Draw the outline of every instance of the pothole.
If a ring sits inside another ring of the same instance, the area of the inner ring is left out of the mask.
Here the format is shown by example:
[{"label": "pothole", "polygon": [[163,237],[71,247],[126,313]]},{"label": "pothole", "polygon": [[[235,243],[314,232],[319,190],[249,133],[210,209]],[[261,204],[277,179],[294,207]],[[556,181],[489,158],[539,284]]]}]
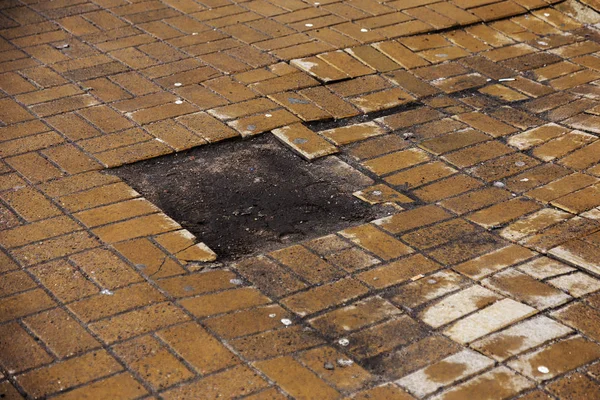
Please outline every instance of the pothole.
[{"label": "pothole", "polygon": [[286,149],[271,135],[266,134],[249,140],[238,140],[197,148],[189,151],[144,161],[114,169],[109,172],[121,178],[215,251],[222,262],[259,252],[265,252],[308,239],[314,238],[387,215],[392,212],[392,208],[370,206],[354,197],[351,193],[374,183],[371,179],[332,156],[309,163]]}]

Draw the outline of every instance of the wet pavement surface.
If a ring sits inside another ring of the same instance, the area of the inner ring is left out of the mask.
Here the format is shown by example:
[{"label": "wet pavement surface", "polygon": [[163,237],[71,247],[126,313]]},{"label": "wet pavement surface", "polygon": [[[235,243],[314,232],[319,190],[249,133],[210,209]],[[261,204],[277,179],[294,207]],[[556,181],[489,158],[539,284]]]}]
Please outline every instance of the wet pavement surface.
[{"label": "wet pavement surface", "polygon": [[559,2],[538,0],[354,1],[339,2],[192,0],[15,1],[0,3],[0,309],[0,394],[1,398],[98,399],[288,399],[600,399],[600,30],[600,4],[591,0]]}]

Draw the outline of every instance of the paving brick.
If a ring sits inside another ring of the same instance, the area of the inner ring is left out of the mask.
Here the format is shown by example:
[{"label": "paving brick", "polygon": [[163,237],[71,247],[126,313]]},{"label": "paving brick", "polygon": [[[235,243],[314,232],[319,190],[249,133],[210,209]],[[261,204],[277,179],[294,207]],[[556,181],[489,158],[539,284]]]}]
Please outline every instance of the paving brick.
[{"label": "paving brick", "polygon": [[427,324],[435,328],[445,325],[462,317],[472,312],[485,307],[501,298],[499,295],[485,288],[476,285],[462,290],[445,298],[438,302],[427,307],[421,312],[420,317]]},{"label": "paving brick", "polygon": [[326,284],[310,290],[287,297],[281,301],[285,306],[300,316],[305,316],[348,301],[356,297],[366,294],[368,289],[358,281],[351,279],[343,279],[331,284]]},{"label": "paving brick", "polygon": [[512,269],[507,269],[495,275],[482,281],[484,285],[491,287],[508,296],[516,299],[541,310],[551,307],[557,306],[570,300],[571,297],[545,283],[540,282],[527,275]]},{"label": "paving brick", "polygon": [[307,128],[300,124],[296,124],[294,125],[277,129],[273,131],[273,134],[286,145],[306,159],[311,160],[337,152],[337,148]]},{"label": "paving brick", "polygon": [[408,231],[419,227],[435,223],[451,217],[451,214],[448,213],[441,208],[434,205],[430,205],[428,206],[420,207],[415,209],[402,212],[395,215],[377,220],[374,223],[389,232],[395,234]]},{"label": "paving brick", "polygon": [[405,245],[391,236],[377,229],[375,226],[367,224],[354,228],[350,228],[340,232],[341,235],[381,258],[388,260],[414,252],[411,248]]},{"label": "paving brick", "polygon": [[432,393],[441,388],[448,386],[457,381],[463,379],[489,367],[494,363],[492,360],[476,352],[467,349],[446,358],[425,368],[415,372],[395,382],[420,398]]},{"label": "paving brick", "polygon": [[98,248],[80,253],[69,257],[74,263],[92,279],[100,284],[104,288],[112,289],[128,285],[129,284],[142,281],[142,277],[113,253],[107,250]]},{"label": "paving brick", "polygon": [[307,285],[292,274],[287,270],[263,256],[260,256],[255,258],[251,258],[238,263],[235,266],[236,270],[257,286],[262,291],[271,296],[282,296],[307,287]]},{"label": "paving brick", "polygon": [[352,355],[359,359],[369,358],[391,350],[399,346],[413,342],[425,335],[425,330],[414,320],[405,314],[383,323],[352,334],[346,337],[349,341],[348,350]]},{"label": "paving brick", "polygon": [[440,271],[409,283],[394,290],[389,294],[394,296],[389,298],[392,302],[412,309],[420,306],[423,304],[443,296],[449,293],[465,287],[469,281],[460,275],[452,271]]},{"label": "paving brick", "polygon": [[417,149],[409,149],[386,155],[364,162],[365,167],[378,175],[382,175],[428,161],[430,158],[424,151]]},{"label": "paving brick", "polygon": [[531,381],[515,373],[504,366],[500,366],[484,374],[480,375],[445,392],[432,398],[436,400],[457,400],[463,398],[472,396],[491,399],[489,400],[501,400],[511,398],[523,391],[530,388],[534,385]]},{"label": "paving brick", "polygon": [[[102,320],[93,323],[89,325],[90,329],[98,335],[103,340],[108,343],[112,343],[133,337],[171,325],[185,321],[190,318],[169,302],[155,304],[144,308],[131,311]],[[160,319],[157,319],[156,315],[160,315]]]},{"label": "paving brick", "polygon": [[584,399],[585,398],[600,396],[600,389],[595,381],[584,375],[579,373],[574,373],[548,385],[547,388],[550,392],[562,398]]},{"label": "paving brick", "polygon": [[437,201],[464,193],[477,188],[483,186],[481,182],[475,179],[459,173],[430,184],[421,187],[414,192],[416,196],[424,201]]},{"label": "paving brick", "polygon": [[597,340],[600,335],[600,328],[597,324],[599,311],[581,302],[574,302],[552,313],[551,315],[567,325],[576,329],[581,333],[592,339]]},{"label": "paving brick", "polygon": [[283,326],[282,319],[288,319],[292,318],[292,314],[278,305],[268,305],[240,311],[234,313],[216,317],[205,320],[206,325],[215,333],[224,338],[229,339],[263,332]]},{"label": "paving brick", "polygon": [[133,399],[147,394],[146,389],[128,373],[121,373],[69,391],[65,393],[59,394],[56,398],[63,400],[74,400],[84,398],[91,398],[95,397],[108,398],[117,398],[117,396],[126,399]]},{"label": "paving brick", "polygon": [[37,286],[36,282],[32,280],[26,272],[22,271],[14,271],[3,275],[3,281],[0,285],[0,294],[2,297],[17,293],[36,288]]},{"label": "paving brick", "polygon": [[96,348],[100,347],[100,343],[95,339],[76,321],[63,310],[57,308],[28,317],[24,321],[28,328],[60,358],[64,358]]},{"label": "paving brick", "polygon": [[121,358],[137,373],[154,388],[161,389],[191,378],[193,374],[189,369],[172,355],[163,345],[154,338],[149,336],[144,336],[115,346],[114,345],[113,349],[117,355]]},{"label": "paving brick", "polygon": [[536,313],[535,309],[510,299],[503,299],[454,324],[445,330],[445,334],[460,343],[467,343],[528,317]]},{"label": "paving brick", "polygon": [[[550,280],[547,282],[567,292],[574,297],[579,297],[600,290],[600,281],[581,272],[577,272],[572,274],[561,276]],[[566,272],[573,271],[570,268]]]},{"label": "paving brick", "polygon": [[490,228],[499,226],[522,216],[539,210],[541,207],[538,203],[522,198],[517,198],[497,204],[474,213],[466,217],[470,220],[485,228]]},{"label": "paving brick", "polygon": [[163,393],[162,396],[168,400],[192,398],[202,396],[232,398],[251,393],[264,388],[268,386],[267,382],[254,371],[245,366],[237,366],[222,372],[205,377],[199,380],[179,386]]},{"label": "paving brick", "polygon": [[415,255],[392,262],[359,274],[357,277],[369,286],[377,288],[383,288],[413,279],[418,279],[423,275],[441,268],[441,266],[435,262],[428,259],[421,255]]},{"label": "paving brick", "polygon": [[383,184],[378,184],[353,193],[354,196],[370,204],[376,204],[392,202],[405,203],[410,203],[414,201],[410,198]]},{"label": "paving brick", "polygon": [[53,362],[53,357],[48,354],[25,329],[16,322],[11,322],[0,327],[3,339],[0,342],[0,349],[2,350],[0,358],[0,362],[5,369],[10,373],[14,374],[25,370]]},{"label": "paving brick", "polygon": [[304,330],[299,327],[289,327],[236,339],[228,342],[247,359],[254,360],[264,359],[295,352],[304,349],[323,344],[323,340],[312,331]]},{"label": "paving brick", "polygon": [[[299,360],[312,370],[317,373],[319,377],[340,391],[352,391],[357,390],[364,386],[369,382],[373,380],[373,376],[354,362],[348,366],[340,367],[339,366],[339,360],[347,360],[343,354],[330,347],[321,347],[305,352],[299,356]],[[332,370],[324,367],[328,362],[337,366]]]},{"label": "paving brick", "polygon": [[114,373],[122,370],[121,365],[110,355],[104,350],[98,350],[100,351],[88,353],[80,357],[73,358],[39,369],[31,371],[21,375],[16,378],[17,382],[32,396],[38,397],[65,390]]},{"label": "paving brick", "polygon": [[[588,363],[598,358],[600,351],[598,345],[580,336],[575,336],[546,346],[539,350],[522,356],[508,363],[510,367],[523,374],[537,381],[544,381]],[[538,369],[545,366],[549,371],[544,373]],[[570,354],[570,357],[565,357],[565,354]]]},{"label": "paving brick", "polygon": [[271,256],[309,282],[314,284],[331,280],[342,276],[341,272],[318,256],[312,253],[304,247],[297,245],[270,253]]},{"label": "paving brick", "polygon": [[99,242],[87,232],[77,232],[27,245],[11,251],[14,257],[23,265],[30,266],[40,263],[63,257],[82,251],[99,246]]},{"label": "paving brick", "polygon": [[337,145],[344,145],[384,134],[385,130],[373,122],[368,122],[366,123],[358,124],[335,128],[319,132],[319,134],[334,142]]},{"label": "paving brick", "polygon": [[371,324],[379,322],[402,313],[403,312],[387,301],[379,297],[371,297],[357,302],[348,306],[331,311],[310,320],[311,325],[328,336],[340,336],[350,331],[358,330]]},{"label": "paving brick", "polygon": [[339,398],[340,394],[334,389],[319,378],[311,371],[289,356],[255,363],[255,366],[273,380],[279,382],[280,386],[288,393],[297,398],[309,398],[332,399]]}]

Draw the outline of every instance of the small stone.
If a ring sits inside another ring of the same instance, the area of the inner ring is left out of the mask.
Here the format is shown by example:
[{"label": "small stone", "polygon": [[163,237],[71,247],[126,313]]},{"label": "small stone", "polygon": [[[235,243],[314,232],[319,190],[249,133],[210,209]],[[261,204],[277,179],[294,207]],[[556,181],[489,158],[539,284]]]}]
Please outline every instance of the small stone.
[{"label": "small stone", "polygon": [[343,359],[341,358],[337,360],[337,362],[338,366],[343,367],[348,367],[354,364],[354,361],[350,359]]},{"label": "small stone", "polygon": [[328,362],[327,362],[324,364],[324,368],[327,370],[334,370],[335,367],[332,363]]},{"label": "small stone", "polygon": [[540,366],[536,369],[540,372],[544,374],[550,373],[549,372],[549,368],[548,368],[545,366]]},{"label": "small stone", "polygon": [[101,294],[106,295],[112,295],[115,294],[111,291],[107,289],[103,289],[101,292]]},{"label": "small stone", "polygon": [[515,161],[515,166],[522,167],[526,165],[525,162],[521,161],[517,161],[516,163]]},{"label": "small stone", "polygon": [[345,347],[348,346],[350,342],[349,341],[348,339],[344,338],[340,339],[339,339],[338,343],[340,343],[338,344]]},{"label": "small stone", "polygon": [[183,104],[183,101],[179,99],[175,101],[175,104],[179,104],[177,105]]},{"label": "small stone", "polygon": [[281,323],[285,325],[285,326],[289,326],[292,325],[292,321],[289,319],[284,319],[286,318],[282,319],[281,318]]},{"label": "small stone", "polygon": [[182,83],[178,82],[177,82],[173,84],[175,85],[174,86],[178,87],[182,86]]},{"label": "small stone", "polygon": [[230,280],[230,283],[236,285],[242,285],[243,283],[244,282],[240,279],[237,279],[235,278]]},{"label": "small stone", "polygon": [[313,27],[313,24],[307,23],[304,25],[307,27]]},{"label": "small stone", "polygon": [[502,182],[497,181],[493,183],[493,186],[498,188],[502,188],[506,186],[503,182]]}]

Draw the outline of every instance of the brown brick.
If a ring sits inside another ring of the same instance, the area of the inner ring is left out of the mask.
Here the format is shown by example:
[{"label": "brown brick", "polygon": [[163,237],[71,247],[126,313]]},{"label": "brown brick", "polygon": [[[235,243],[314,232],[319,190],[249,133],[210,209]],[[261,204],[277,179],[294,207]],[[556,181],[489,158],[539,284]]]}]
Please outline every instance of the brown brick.
[{"label": "brown brick", "polygon": [[506,223],[523,215],[539,210],[541,207],[538,203],[522,198],[518,198],[500,203],[476,212],[467,217],[470,220],[485,228],[489,228],[501,225]]},{"label": "brown brick", "polygon": [[94,233],[100,237],[104,242],[113,243],[143,236],[154,235],[178,229],[180,225],[163,214],[151,214],[151,215],[139,217],[135,219],[117,223],[94,229]]},{"label": "brown brick", "polygon": [[310,320],[311,325],[326,335],[334,337],[343,335],[347,332],[354,331],[402,313],[403,312],[387,301],[379,297],[370,297],[370,298],[354,303],[346,307],[334,310]]},{"label": "brown brick", "polygon": [[142,215],[154,213],[159,211],[159,209],[145,199],[138,198],[95,208],[77,213],[75,214],[76,218],[89,227],[94,227]]},{"label": "brown brick", "polygon": [[215,397],[232,398],[248,394],[264,388],[268,385],[256,372],[245,366],[238,366],[231,369],[209,376],[203,378],[197,381],[174,388],[162,394],[163,397],[168,400],[180,400],[205,396]]},{"label": "brown brick", "polygon": [[100,347],[100,343],[96,340],[76,321],[63,310],[57,308],[28,317],[24,321],[27,326],[33,332],[61,359],[96,348]]},{"label": "brown brick", "polygon": [[245,337],[232,340],[229,343],[246,358],[252,360],[264,359],[293,352],[318,345],[323,344],[323,340],[311,331],[306,331],[299,327],[289,327]]},{"label": "brown brick", "polygon": [[64,142],[64,138],[54,132],[48,132],[34,135],[10,141],[4,142],[2,148],[0,148],[0,156],[5,157],[43,149]]},{"label": "brown brick", "polygon": [[363,284],[351,278],[340,280],[334,283],[328,284],[300,293],[287,297],[280,302],[300,316],[305,316],[339,304],[344,303],[354,298],[365,294],[368,290]]},{"label": "brown brick", "polygon": [[430,260],[419,254],[411,256],[395,261],[367,271],[359,274],[357,278],[368,285],[379,289],[414,279],[423,275],[441,268],[441,266],[435,262]]},{"label": "brown brick", "polygon": [[98,248],[83,252],[70,257],[73,262],[92,279],[99,283],[104,288],[113,289],[142,281],[143,278],[117,256],[108,250]]},{"label": "brown brick", "polygon": [[360,359],[369,358],[393,349],[398,346],[408,344],[422,337],[425,333],[424,329],[413,319],[406,315],[402,315],[394,319],[352,334],[347,337],[349,341],[348,350],[352,355]]},{"label": "brown brick", "polygon": [[342,250],[326,256],[326,260],[343,269],[350,272],[361,269],[368,268],[381,262],[378,259],[355,247],[353,247],[348,249]]},{"label": "brown brick", "polygon": [[0,361],[5,369],[11,373],[17,373],[24,370],[40,366],[52,362],[53,358],[43,349],[29,333],[16,322],[11,322],[0,326],[0,331],[2,334],[2,339],[0,339]]},{"label": "brown brick", "polygon": [[574,374],[564,377],[548,385],[547,384],[547,389],[560,398],[570,398],[575,400],[592,398],[600,396],[600,388],[597,383],[585,375],[578,373],[574,373]]},{"label": "brown brick", "polygon": [[55,163],[69,174],[78,174],[78,173],[101,169],[101,165],[90,157],[86,155],[74,146],[69,144],[58,146],[43,151],[43,154]]},{"label": "brown brick", "polygon": [[255,363],[255,366],[264,373],[271,379],[275,381],[288,393],[297,398],[337,399],[341,395],[336,390],[329,386],[318,377],[314,373],[292,358],[288,356]]},{"label": "brown brick", "polygon": [[140,309],[135,310],[93,323],[89,325],[90,329],[96,333],[107,343],[112,343],[123,340],[174,324],[188,320],[189,318],[173,304],[164,302],[156,304]]},{"label": "brown brick", "polygon": [[411,248],[405,245],[394,238],[377,229],[375,226],[367,224],[361,226],[344,230],[340,234],[367,250],[381,258],[387,260],[402,256],[414,252]]},{"label": "brown brick", "polygon": [[36,370],[29,372],[17,377],[18,382],[31,396],[40,397],[70,388],[114,373],[122,369],[115,359],[104,350],[101,350],[96,352],[88,353],[80,357],[73,358]]},{"label": "brown brick", "polygon": [[234,273],[224,270],[212,271],[192,274],[163,279],[157,282],[161,289],[171,296],[178,298],[213,292],[234,287],[235,285],[229,281],[237,277]]},{"label": "brown brick", "polygon": [[93,236],[86,232],[78,232],[70,234],[28,245],[12,251],[12,255],[23,264],[28,266],[66,256],[91,248],[96,247],[100,244]]},{"label": "brown brick", "polygon": [[420,207],[413,210],[405,211],[392,216],[375,221],[374,223],[391,233],[395,234],[408,231],[416,228],[434,223],[451,217],[452,216],[441,208],[434,205],[430,205],[428,206]]},{"label": "brown brick", "polygon": [[312,253],[302,246],[296,245],[269,254],[271,256],[306,280],[311,283],[322,283],[342,276],[341,271],[329,264],[320,257]]},{"label": "brown brick", "polygon": [[[509,363],[512,368],[538,381],[543,381],[581,366],[597,359],[600,354],[600,346],[579,336],[575,336],[549,345],[532,353],[529,353]],[[539,366],[544,366],[549,369],[549,373],[544,373],[538,370]],[[565,357],[565,352],[572,355],[571,357]]]},{"label": "brown brick", "polygon": [[174,350],[176,354],[184,359],[200,374],[206,374],[237,364],[239,361],[237,357],[199,325],[192,322],[183,324],[157,332],[158,336],[170,346]]},{"label": "brown brick", "polygon": [[161,389],[191,378],[193,374],[186,366],[167,350],[164,345],[151,336],[144,336],[112,347],[118,356],[126,361],[129,366],[154,388]]},{"label": "brown brick", "polygon": [[581,302],[574,302],[565,307],[554,312],[552,316],[556,318],[560,321],[576,329],[585,335],[595,340],[597,340],[600,336],[600,326],[598,323],[600,315],[599,311]]},{"label": "brown brick", "polygon": [[133,399],[147,394],[146,389],[128,373],[122,373],[97,381],[56,396],[55,398],[62,400],[75,400],[85,398],[116,398],[119,396],[125,399]]},{"label": "brown brick", "polygon": [[177,275],[184,273],[185,271],[176,261],[172,259],[160,249],[146,238],[140,238],[115,244],[114,247],[122,254],[128,258],[131,262],[135,263],[137,268],[145,274],[155,279]]},{"label": "brown brick", "polygon": [[233,314],[229,314],[212,318],[205,320],[206,325],[219,336],[228,339],[259,333],[274,329],[282,326],[282,319],[290,319],[292,314],[278,305],[268,305],[240,311]]}]

